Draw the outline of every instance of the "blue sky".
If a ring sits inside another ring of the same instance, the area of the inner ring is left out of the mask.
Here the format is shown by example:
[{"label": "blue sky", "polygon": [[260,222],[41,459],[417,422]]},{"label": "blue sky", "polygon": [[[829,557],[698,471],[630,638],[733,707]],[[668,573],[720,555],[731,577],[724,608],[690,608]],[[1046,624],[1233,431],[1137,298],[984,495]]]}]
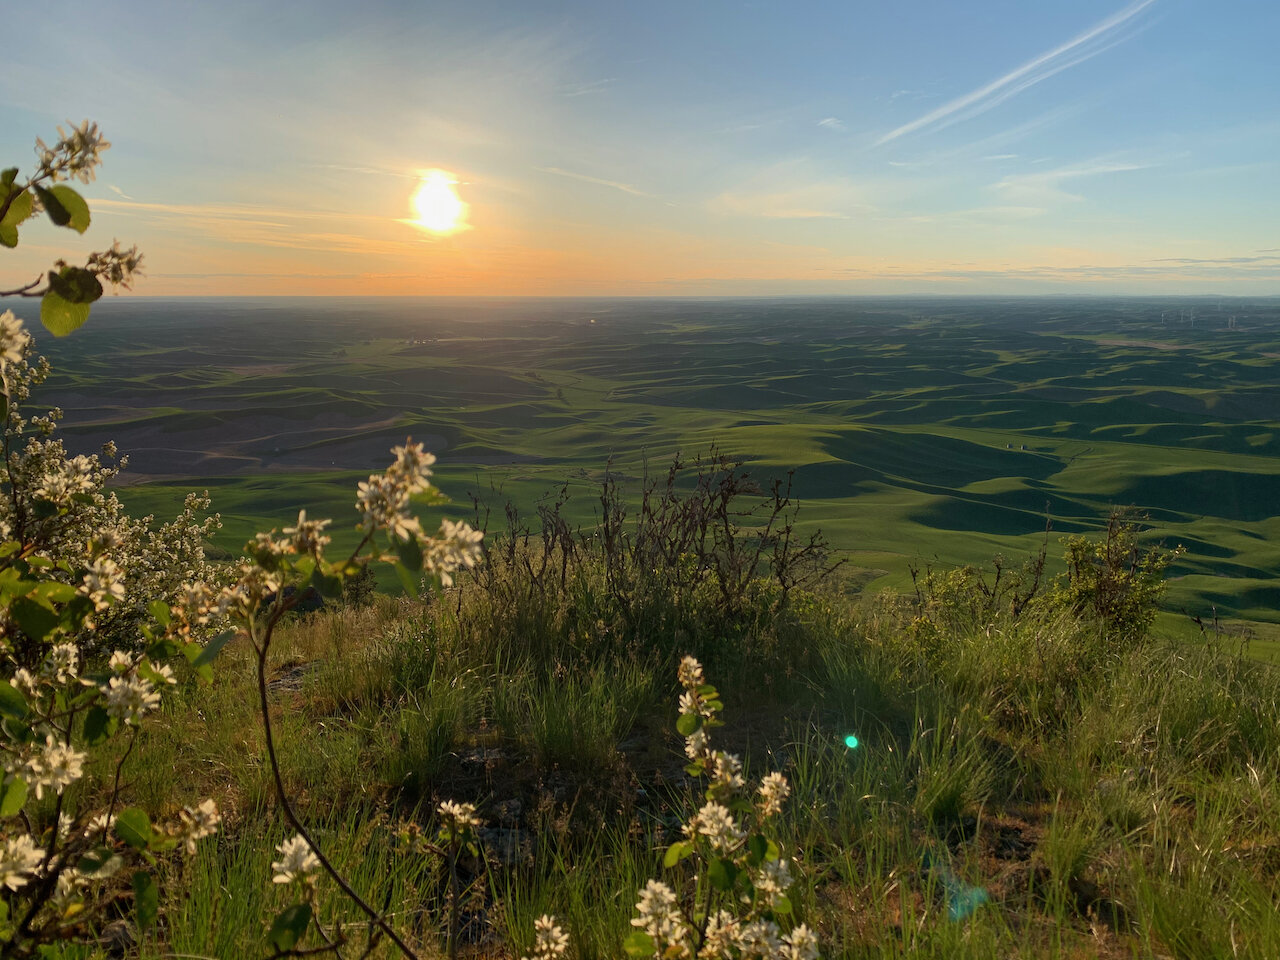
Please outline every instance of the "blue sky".
[{"label": "blue sky", "polygon": [[[1280,5],[1272,2],[903,0],[892,3],[185,3],[19,3],[8,4],[8,21],[29,24],[0,67],[0,159],[30,169],[32,141],[67,120],[96,119],[114,144],[90,196],[96,223],[83,242],[51,229],[27,229],[21,249],[6,254],[5,276],[33,272],[55,255],[120,239],[142,246],[149,266],[139,294],[282,293],[666,294],[1053,293],[1280,294],[1280,74],[1275,61]],[[470,211],[466,230],[435,236],[406,222],[419,176],[428,169],[447,170]]]}]

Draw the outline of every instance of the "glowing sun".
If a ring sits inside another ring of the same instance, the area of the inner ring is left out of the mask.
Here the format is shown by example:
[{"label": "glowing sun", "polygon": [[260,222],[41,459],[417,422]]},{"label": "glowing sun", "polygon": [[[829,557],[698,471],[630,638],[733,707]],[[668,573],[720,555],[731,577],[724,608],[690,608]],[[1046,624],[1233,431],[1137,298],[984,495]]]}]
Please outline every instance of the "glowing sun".
[{"label": "glowing sun", "polygon": [[441,170],[430,170],[423,174],[418,187],[411,199],[412,209],[416,216],[410,223],[419,228],[436,234],[446,234],[469,228],[466,219],[469,207],[458,195],[456,189],[457,180],[450,174]]}]

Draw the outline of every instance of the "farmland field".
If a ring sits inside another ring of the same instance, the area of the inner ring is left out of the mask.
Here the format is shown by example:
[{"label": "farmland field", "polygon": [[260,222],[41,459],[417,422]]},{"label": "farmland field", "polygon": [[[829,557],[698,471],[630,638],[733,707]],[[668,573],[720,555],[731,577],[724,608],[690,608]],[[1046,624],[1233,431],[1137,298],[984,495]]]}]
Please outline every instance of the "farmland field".
[{"label": "farmland field", "polygon": [[1043,299],[673,300],[242,299],[105,301],[76,336],[38,343],[56,371],[34,400],[63,408],[69,447],[88,452],[110,438],[130,457],[121,498],[136,511],[173,512],[185,490],[208,488],[226,523],[220,545],[234,551],[252,531],[289,521],[301,506],[351,529],[353,483],[386,464],[389,448],[411,434],[440,456],[437,479],[459,513],[470,511],[470,493],[528,504],[567,481],[573,517],[591,522],[595,483],[608,460],[629,477],[715,443],[763,477],[794,471],[802,527],[819,527],[869,583],[902,587],[911,563],[943,566],[1032,553],[1049,536],[1098,528],[1112,505],[1135,505],[1150,514],[1151,537],[1187,547],[1165,600],[1168,612],[1253,620],[1265,634],[1280,614],[1280,301]]}]

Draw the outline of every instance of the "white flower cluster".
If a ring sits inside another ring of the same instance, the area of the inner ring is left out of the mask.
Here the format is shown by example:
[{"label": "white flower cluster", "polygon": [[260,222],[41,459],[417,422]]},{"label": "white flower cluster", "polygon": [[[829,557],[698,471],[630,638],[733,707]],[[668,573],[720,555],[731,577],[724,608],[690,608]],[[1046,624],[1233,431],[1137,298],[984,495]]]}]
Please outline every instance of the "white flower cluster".
[{"label": "white flower cluster", "polygon": [[484,823],[477,815],[475,806],[470,803],[447,800],[440,803],[437,808],[437,813],[446,825],[459,832],[480,827]]},{"label": "white flower cluster", "polygon": [[405,541],[421,536],[422,531],[416,518],[409,515],[408,509],[412,495],[430,490],[431,467],[437,459],[419,444],[408,440],[405,445],[394,447],[392,452],[395,459],[385,473],[370,475],[369,480],[358,484],[356,507],[361,511],[363,528],[367,531],[385,529],[395,537]]},{"label": "white flower cluster", "polygon": [[691,931],[679,907],[677,898],[673,890],[665,883],[650,879],[640,893],[640,897],[635,907],[638,916],[631,920],[631,925],[637,927],[653,939],[656,956],[689,956]]},{"label": "white flower cluster", "polygon": [[294,882],[309,883],[313,881],[315,872],[320,868],[320,861],[302,835],[298,834],[286,840],[276,847],[277,852],[281,854],[280,860],[272,862],[271,867],[274,872],[273,883],[281,884]]},{"label": "white flower cluster", "polygon": [[443,586],[448,587],[454,585],[453,575],[460,570],[474,568],[482,558],[481,543],[483,539],[483,532],[475,530],[464,522],[454,522],[447,519],[442,520],[438,537],[422,541],[424,557],[424,568],[427,572],[438,576]]},{"label": "white flower cluster", "polygon": [[521,960],[553,960],[563,955],[567,950],[569,938],[557,923],[553,916],[543,915],[535,921],[535,941],[532,953]]},{"label": "white flower cluster", "polygon": [[86,269],[98,276],[100,280],[105,280],[114,287],[119,286],[129,289],[134,277],[140,273],[143,257],[136,245],[128,249],[122,248],[118,241],[113,241],[112,247],[107,250],[90,253],[86,263]]},{"label": "white flower cluster", "polygon": [[[784,933],[775,918],[793,910],[787,894],[793,883],[793,861],[782,858],[763,832],[768,819],[778,813],[789,793],[789,785],[781,773],[771,773],[760,781],[754,806],[743,798],[746,784],[738,756],[711,748],[709,729],[718,723],[715,716],[721,707],[717,690],[705,682],[703,668],[696,659],[687,655],[679,665],[681,730],[686,733],[685,752],[692,764],[690,771],[709,775],[706,803],[683,825],[684,840],[671,848],[668,864],[692,857],[697,870],[709,870],[713,859],[731,862],[736,878],[717,888],[711,872],[700,876],[697,889],[714,890],[704,918],[683,911],[678,894],[666,883],[651,879],[640,892],[632,925],[649,938],[637,952],[653,950],[653,957],[705,960],[818,960],[818,940],[811,929],[803,923]],[[746,819],[735,818],[735,810]]]},{"label": "white flower cluster", "polygon": [[[124,724],[136,726],[145,714],[158,708],[162,697],[151,680],[138,674],[139,663],[128,653],[116,650],[112,655],[109,666],[114,674],[105,684],[99,684],[98,688],[105,698],[105,708],[108,715],[120,719]],[[176,682],[168,665],[161,668],[150,668],[169,683]]]},{"label": "white flower cluster", "polygon": [[0,847],[0,886],[16,891],[28,882],[35,874],[44,857],[44,851],[40,849],[29,835],[23,834],[13,837],[7,838]]},{"label": "white flower cluster", "polygon": [[76,179],[87,184],[94,179],[96,166],[101,162],[100,154],[112,145],[102,137],[98,124],[85,120],[79,126],[74,125],[66,132],[61,125],[57,127],[59,138],[51,148],[40,139],[36,139],[36,151],[39,163],[38,177],[46,177],[54,181]]},{"label": "white flower cluster", "polygon": [[408,440],[405,445],[392,448],[394,461],[384,474],[375,474],[358,484],[356,506],[361,512],[363,529],[367,532],[386,530],[393,538],[403,542],[417,541],[423,555],[423,569],[447,587],[453,585],[457,571],[474,568],[482,558],[481,544],[484,534],[465,523],[443,519],[438,534],[433,537],[425,535],[418,519],[408,512],[413,495],[430,491],[431,467],[437,460],[419,444]]},{"label": "white flower cluster", "polygon": [[0,316],[0,367],[21,362],[31,341],[30,335],[25,330],[21,320],[17,318],[11,310],[5,310]]},{"label": "white flower cluster", "polygon": [[185,806],[179,815],[179,824],[174,832],[180,837],[187,853],[194,856],[198,840],[215,834],[222,818],[215,802],[211,799],[205,799],[197,807]]}]

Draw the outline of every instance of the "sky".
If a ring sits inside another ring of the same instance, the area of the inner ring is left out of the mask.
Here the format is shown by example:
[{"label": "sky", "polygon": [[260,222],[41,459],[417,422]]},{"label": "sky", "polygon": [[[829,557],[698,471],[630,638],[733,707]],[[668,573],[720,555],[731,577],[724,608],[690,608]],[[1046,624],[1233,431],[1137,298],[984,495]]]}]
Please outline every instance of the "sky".
[{"label": "sky", "polygon": [[[4,286],[119,238],[146,254],[136,295],[491,295],[753,296],[923,294],[1280,295],[1280,76],[1275,53],[1280,7],[1274,0],[840,0],[836,2],[428,2],[420,0],[222,2],[9,0],[5,19],[23,29],[0,62],[0,162],[31,171],[35,137],[51,140],[58,124],[94,119],[112,143],[96,181],[84,189],[95,223],[83,238],[45,224],[26,226],[19,249],[0,255]],[[411,201],[424,176],[443,180],[466,207],[465,228],[435,233],[418,223]]]}]

